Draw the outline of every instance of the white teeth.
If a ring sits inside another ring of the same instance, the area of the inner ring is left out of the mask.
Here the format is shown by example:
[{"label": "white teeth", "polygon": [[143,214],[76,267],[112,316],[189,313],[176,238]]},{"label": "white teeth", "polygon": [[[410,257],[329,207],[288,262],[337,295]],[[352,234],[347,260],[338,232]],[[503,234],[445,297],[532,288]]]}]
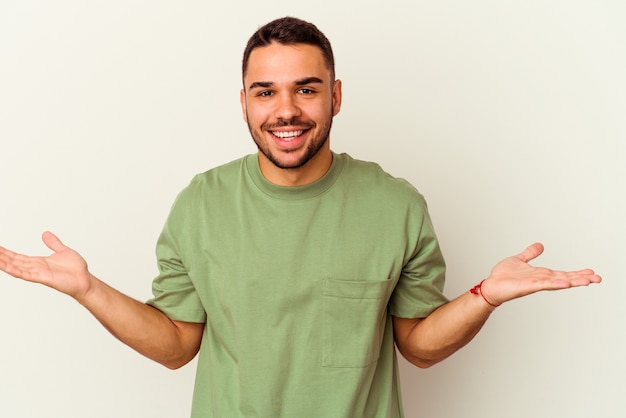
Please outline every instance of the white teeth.
[{"label": "white teeth", "polygon": [[279,138],[284,139],[292,139],[299,136],[305,131],[301,130],[300,130],[298,131],[280,132],[276,131],[272,133]]}]

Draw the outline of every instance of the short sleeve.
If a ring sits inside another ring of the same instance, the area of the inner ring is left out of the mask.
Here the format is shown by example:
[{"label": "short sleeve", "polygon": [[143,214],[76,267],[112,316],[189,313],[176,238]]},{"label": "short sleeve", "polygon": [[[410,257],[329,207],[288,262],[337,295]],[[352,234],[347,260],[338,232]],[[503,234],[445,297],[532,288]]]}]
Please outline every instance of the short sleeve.
[{"label": "short sleeve", "polygon": [[185,216],[181,216],[177,211],[176,203],[157,242],[156,252],[159,274],[153,281],[152,286],[153,298],[146,303],[164,312],[172,320],[201,323],[206,321],[206,314],[194,285],[182,260],[178,247],[174,232],[184,230],[184,226],[179,224],[185,220]]},{"label": "short sleeve", "polygon": [[399,280],[391,296],[389,304],[389,310],[392,315],[403,318],[423,318],[448,301],[443,292],[445,280],[445,262],[424,201],[422,200],[421,208],[415,212],[415,235],[417,241],[409,258],[403,267]]}]

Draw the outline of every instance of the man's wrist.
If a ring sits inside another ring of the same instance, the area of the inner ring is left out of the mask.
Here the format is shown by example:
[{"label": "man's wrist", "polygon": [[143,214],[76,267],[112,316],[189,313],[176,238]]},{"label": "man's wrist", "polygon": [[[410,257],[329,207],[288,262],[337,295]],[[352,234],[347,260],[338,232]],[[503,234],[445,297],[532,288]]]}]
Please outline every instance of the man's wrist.
[{"label": "man's wrist", "polygon": [[483,280],[478,284],[470,289],[470,293],[474,294],[475,295],[480,295],[485,302],[492,307],[496,308],[500,306],[502,304],[497,304],[491,301],[487,298],[483,292],[482,287],[485,280]]}]

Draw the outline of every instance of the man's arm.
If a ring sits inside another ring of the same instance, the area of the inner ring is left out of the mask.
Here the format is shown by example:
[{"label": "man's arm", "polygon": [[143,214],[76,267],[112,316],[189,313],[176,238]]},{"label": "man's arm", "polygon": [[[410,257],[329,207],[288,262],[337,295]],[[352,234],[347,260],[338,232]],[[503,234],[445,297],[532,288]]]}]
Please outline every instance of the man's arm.
[{"label": "man's arm", "polygon": [[527,263],[543,253],[543,246],[537,243],[530,246],[518,255],[506,258],[496,265],[475,294],[468,292],[435,310],[427,318],[417,319],[393,318],[395,340],[399,350],[407,360],[419,367],[428,367],[443,360],[471,341],[480,330],[495,307],[507,301],[544,290],[556,290],[602,282],[601,278],[589,269],[570,272],[534,267]]},{"label": "man's arm", "polygon": [[126,296],[98,279],[90,273],[86,262],[77,252],[66,246],[52,233],[46,232],[42,237],[44,242],[54,253],[47,257],[34,257],[17,254],[0,246],[0,270],[21,279],[46,285],[72,297],[89,310],[114,336],[140,353],[172,369],[183,366],[195,356],[199,348],[204,327],[204,323],[191,323],[171,320],[162,312],[153,307]]}]

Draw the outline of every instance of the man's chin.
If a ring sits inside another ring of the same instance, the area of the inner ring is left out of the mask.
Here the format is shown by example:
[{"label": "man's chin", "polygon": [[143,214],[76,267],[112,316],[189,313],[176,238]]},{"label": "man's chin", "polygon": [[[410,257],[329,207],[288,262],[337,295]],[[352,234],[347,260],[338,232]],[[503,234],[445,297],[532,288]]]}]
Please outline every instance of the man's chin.
[{"label": "man's chin", "polygon": [[316,159],[326,143],[327,143],[328,137],[325,140],[317,144],[313,143],[309,144],[305,147],[296,148],[292,150],[270,149],[260,146],[258,142],[255,141],[260,153],[270,162],[276,167],[285,170],[293,170],[302,168]]},{"label": "man's chin", "polygon": [[287,158],[278,158],[272,155],[269,159],[272,164],[281,169],[289,170],[298,169],[304,167],[310,160],[305,157]]}]

